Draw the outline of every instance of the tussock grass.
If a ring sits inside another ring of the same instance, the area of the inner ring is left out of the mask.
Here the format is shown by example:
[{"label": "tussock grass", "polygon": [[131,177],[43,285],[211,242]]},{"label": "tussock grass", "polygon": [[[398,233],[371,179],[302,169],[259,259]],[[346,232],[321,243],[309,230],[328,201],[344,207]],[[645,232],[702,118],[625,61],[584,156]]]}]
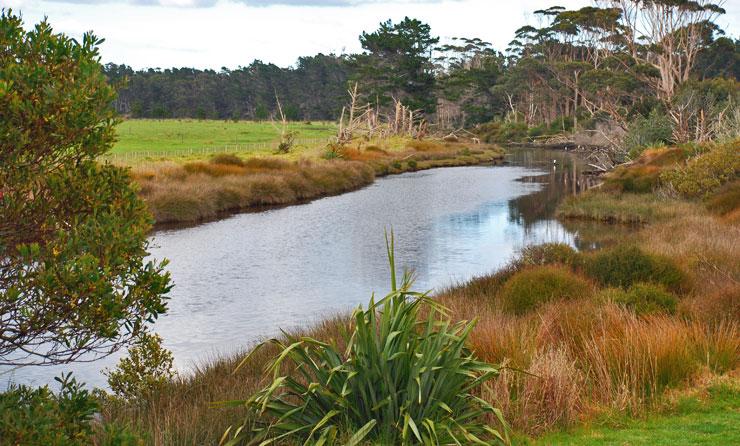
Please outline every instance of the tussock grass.
[{"label": "tussock grass", "polygon": [[592,291],[593,287],[588,281],[576,275],[568,268],[552,265],[546,266],[537,266],[524,269],[513,275],[503,286],[500,295],[503,305],[506,310],[515,314],[523,314],[531,311],[546,302],[554,300],[575,299],[584,297]]},{"label": "tussock grass", "polygon": [[323,196],[336,194],[356,189],[369,184],[374,180],[374,172],[368,165],[356,162],[318,162],[303,160],[299,162],[255,158],[244,161],[242,165],[198,162],[181,165],[166,164],[152,168],[134,170],[134,177],[140,188],[140,193],[148,205],[157,223],[192,222],[215,218],[222,213],[263,206],[286,205]]},{"label": "tussock grass", "polygon": [[595,220],[612,223],[637,224],[642,224],[663,221],[674,218],[685,213],[692,207],[696,205],[675,199],[648,194],[634,194],[628,193],[614,194],[597,190],[593,190],[574,197],[568,197],[557,210],[557,216],[564,218],[569,218]]},{"label": "tussock grass", "polygon": [[140,189],[140,194],[147,203],[157,223],[190,223],[216,218],[220,215],[259,207],[287,205],[358,189],[372,183],[376,176],[437,167],[476,164],[503,156],[499,149],[488,146],[473,155],[460,156],[460,144],[443,144],[431,141],[414,141],[427,149],[419,153],[414,148],[403,151],[386,151],[374,146],[362,149],[360,145],[343,149],[341,159],[326,160],[306,158],[289,160],[274,156],[252,157],[245,159],[229,154],[217,155],[207,161],[196,161],[185,163],[164,162],[133,168],[133,176]]}]

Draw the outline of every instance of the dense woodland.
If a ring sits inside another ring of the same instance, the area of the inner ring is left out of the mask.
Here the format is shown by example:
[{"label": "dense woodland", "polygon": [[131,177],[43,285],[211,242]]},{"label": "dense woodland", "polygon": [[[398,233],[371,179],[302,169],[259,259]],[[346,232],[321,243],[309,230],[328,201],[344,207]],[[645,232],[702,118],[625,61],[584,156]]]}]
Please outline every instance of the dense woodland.
[{"label": "dense woodland", "polygon": [[509,139],[537,136],[551,129],[593,128],[601,120],[626,128],[632,123],[652,119],[649,125],[659,130],[675,123],[675,140],[704,139],[711,137],[710,121],[728,117],[728,104],[736,100],[740,70],[740,41],[728,35],[713,22],[725,10],[705,0],[643,3],[630,0],[610,0],[577,10],[568,10],[557,6],[533,12],[538,25],[519,28],[508,48],[501,52],[478,38],[457,38],[442,43],[429,26],[415,19],[381,23],[377,31],[361,34],[362,54],[302,56],[293,67],[283,68],[259,60],[234,70],[201,70],[186,68],[134,70],[124,65],[109,64],[104,68],[109,78],[124,85],[115,104],[118,112],[134,117],[157,118],[269,119],[277,110],[276,97],[280,98],[286,117],[293,120],[336,120],[347,101],[347,89],[356,82],[365,101],[383,109],[395,98],[424,113],[429,121],[445,127],[469,126],[494,120],[515,125],[503,131]]}]

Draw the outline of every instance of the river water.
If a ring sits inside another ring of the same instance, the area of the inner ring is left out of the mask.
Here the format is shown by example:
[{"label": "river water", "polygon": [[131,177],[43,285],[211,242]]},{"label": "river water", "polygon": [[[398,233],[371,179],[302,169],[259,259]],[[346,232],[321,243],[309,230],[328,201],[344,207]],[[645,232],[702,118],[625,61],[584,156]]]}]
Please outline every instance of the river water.
[{"label": "river water", "polygon": [[[158,231],[152,236],[154,258],[167,258],[174,285],[168,311],[155,325],[182,371],[217,355],[241,350],[252,343],[286,330],[306,327],[319,319],[365,305],[373,291],[383,296],[389,288],[389,275],[385,249],[384,230],[395,232],[397,265],[415,270],[417,291],[438,289],[490,272],[506,263],[516,251],[527,244],[556,241],[579,245],[578,233],[553,219],[553,211],[562,197],[577,192],[588,181],[578,173],[580,162],[567,153],[518,149],[508,156],[506,165],[442,168],[382,178],[362,190],[294,206],[260,212],[239,214],[225,219],[188,228]],[[0,375],[0,387],[10,381],[40,385],[49,382],[62,371],[71,370],[87,384],[105,386],[105,379],[99,371],[116,363],[118,354],[94,362],[54,367],[20,369]]]}]

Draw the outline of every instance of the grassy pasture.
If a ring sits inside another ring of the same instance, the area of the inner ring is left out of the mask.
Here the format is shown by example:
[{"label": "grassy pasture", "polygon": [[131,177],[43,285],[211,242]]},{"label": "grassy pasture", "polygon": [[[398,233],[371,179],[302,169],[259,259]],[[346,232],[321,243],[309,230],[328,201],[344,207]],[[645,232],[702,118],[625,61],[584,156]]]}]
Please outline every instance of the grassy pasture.
[{"label": "grassy pasture", "polygon": [[[272,143],[279,141],[280,131],[269,122],[205,120],[177,119],[152,120],[147,119],[133,119],[123,121],[118,127],[118,140],[111,152],[115,154],[158,152],[168,152],[179,153],[186,150],[210,147],[221,149],[227,146]],[[303,123],[289,123],[289,130],[297,132],[296,136],[297,140],[327,138],[336,133],[336,124],[327,122]]]}]

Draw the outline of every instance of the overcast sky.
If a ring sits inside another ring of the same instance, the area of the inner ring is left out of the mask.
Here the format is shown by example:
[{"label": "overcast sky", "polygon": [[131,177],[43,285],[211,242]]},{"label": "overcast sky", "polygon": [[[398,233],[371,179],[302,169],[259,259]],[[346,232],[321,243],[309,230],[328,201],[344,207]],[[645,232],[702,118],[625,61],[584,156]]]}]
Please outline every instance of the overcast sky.
[{"label": "overcast sky", "polygon": [[[503,50],[512,39],[514,30],[525,24],[535,24],[531,11],[556,5],[574,8],[590,4],[588,0],[161,0],[0,0],[0,5],[22,12],[27,27],[47,16],[55,29],[76,37],[89,30],[106,39],[102,47],[103,62],[125,63],[135,68],[158,67],[234,68],[249,65],[255,58],[283,66],[293,65],[299,56],[326,53],[356,52],[360,50],[358,37],[361,32],[375,30],[380,22],[390,18],[397,22],[405,16],[417,18],[431,25],[434,34],[444,39],[455,36],[478,37],[493,43],[496,49]],[[718,21],[732,36],[737,36],[740,13],[740,0],[731,0],[724,4],[729,13]]]}]

